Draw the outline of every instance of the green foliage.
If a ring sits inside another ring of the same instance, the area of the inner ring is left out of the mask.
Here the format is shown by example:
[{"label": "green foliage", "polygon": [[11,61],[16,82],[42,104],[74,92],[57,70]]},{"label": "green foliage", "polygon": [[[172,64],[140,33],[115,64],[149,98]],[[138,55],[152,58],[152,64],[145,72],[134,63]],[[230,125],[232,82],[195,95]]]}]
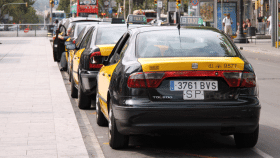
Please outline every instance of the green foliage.
[{"label": "green foliage", "polygon": [[68,0],[60,0],[59,5],[57,8],[57,10],[64,10],[66,14],[69,14],[70,12],[70,1]]},{"label": "green foliage", "polygon": [[[35,10],[32,6],[35,2],[36,1],[30,0],[1,0],[0,3],[1,12],[0,19],[1,22],[10,23],[23,23],[21,24],[28,23],[38,23],[39,21],[38,17]],[[8,14],[13,17],[13,20],[11,21],[4,20],[3,18],[5,14]],[[28,7],[27,8],[25,4],[12,4],[6,5],[3,7],[1,7],[5,4],[12,3],[26,3],[26,2],[28,3]]]}]

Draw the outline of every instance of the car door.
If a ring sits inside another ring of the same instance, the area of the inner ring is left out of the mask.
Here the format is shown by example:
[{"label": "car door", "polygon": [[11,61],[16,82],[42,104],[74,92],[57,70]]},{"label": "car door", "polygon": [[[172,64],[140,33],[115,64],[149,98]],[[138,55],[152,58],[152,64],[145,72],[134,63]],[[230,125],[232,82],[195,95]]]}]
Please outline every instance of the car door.
[{"label": "car door", "polygon": [[75,54],[73,58],[73,78],[74,82],[78,85],[78,73],[79,73],[78,71],[80,60],[81,55],[84,51],[86,47],[88,42],[91,38],[92,36],[93,28],[89,30],[85,36],[81,44],[79,49]]},{"label": "car door", "polygon": [[127,34],[122,38],[120,43],[116,45],[116,49],[114,52],[114,49],[112,53],[109,57],[107,61],[108,61],[108,65],[104,66],[100,69],[98,81],[98,90],[100,98],[102,98],[100,104],[101,102],[101,110],[106,114],[108,114],[107,107],[107,98],[108,90],[110,83],[112,75],[121,58],[123,53],[124,53],[127,48],[130,35],[128,34]]}]

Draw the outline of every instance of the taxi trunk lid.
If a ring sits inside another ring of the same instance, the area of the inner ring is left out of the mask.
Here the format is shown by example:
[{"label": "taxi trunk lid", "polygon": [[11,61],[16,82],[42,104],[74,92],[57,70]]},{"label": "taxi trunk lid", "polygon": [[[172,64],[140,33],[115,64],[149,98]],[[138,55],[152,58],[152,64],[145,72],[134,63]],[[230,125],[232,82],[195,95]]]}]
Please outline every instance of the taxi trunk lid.
[{"label": "taxi trunk lid", "polygon": [[115,45],[116,44],[108,44],[106,45],[97,45],[97,46],[100,50],[101,56],[109,56],[111,53]]},{"label": "taxi trunk lid", "polygon": [[203,101],[233,100],[238,98],[239,91],[239,87],[241,83],[241,76],[244,69],[244,61],[237,57],[176,57],[172,58],[139,58],[138,61],[141,65],[146,83],[146,87],[150,99],[154,101]]}]

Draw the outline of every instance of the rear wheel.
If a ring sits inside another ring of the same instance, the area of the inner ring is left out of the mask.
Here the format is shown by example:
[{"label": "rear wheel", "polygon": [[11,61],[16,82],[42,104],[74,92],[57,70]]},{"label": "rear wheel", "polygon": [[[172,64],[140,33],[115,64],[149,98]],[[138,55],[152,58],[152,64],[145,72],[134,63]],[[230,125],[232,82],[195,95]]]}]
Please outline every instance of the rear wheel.
[{"label": "rear wheel", "polygon": [[259,131],[259,125],[253,133],[238,133],[234,134],[234,139],[237,147],[240,148],[251,148],[255,146],[257,144]]},{"label": "rear wheel", "polygon": [[96,120],[98,125],[101,126],[107,126],[108,124],[108,122],[101,110],[99,99],[98,95],[98,91],[96,91],[97,95],[96,93]]},{"label": "rear wheel", "polygon": [[119,149],[127,147],[129,142],[129,136],[125,135],[123,135],[120,133],[119,133],[117,129],[115,120],[112,108],[112,99],[110,99],[109,112],[109,129],[108,133],[109,137],[109,145],[114,149]]},{"label": "rear wheel", "polygon": [[78,86],[78,107],[81,109],[89,109],[91,106],[91,100],[90,96],[85,94],[82,89],[81,79]]},{"label": "rear wheel", "polygon": [[78,91],[75,86],[75,83],[73,82],[75,82],[73,78],[73,76],[71,76],[71,97],[73,98],[77,98],[78,96]]}]

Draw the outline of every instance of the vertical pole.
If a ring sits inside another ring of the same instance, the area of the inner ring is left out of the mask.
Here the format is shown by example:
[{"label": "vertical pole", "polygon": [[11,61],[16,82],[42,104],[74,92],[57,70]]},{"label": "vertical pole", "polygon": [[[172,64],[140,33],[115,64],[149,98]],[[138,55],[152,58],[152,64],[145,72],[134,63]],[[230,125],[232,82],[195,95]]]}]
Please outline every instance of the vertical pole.
[{"label": "vertical pole", "polygon": [[222,22],[221,20],[222,26],[222,31],[224,31],[223,20],[224,19],[223,14],[223,0],[221,0],[221,18]]},{"label": "vertical pole", "polygon": [[36,36],[36,32],[37,26],[35,25],[34,24],[35,28],[35,38]]},{"label": "vertical pole", "polygon": [[52,3],[51,6],[51,17],[50,15],[51,19],[51,25],[53,25],[53,21],[52,12]]},{"label": "vertical pole", "polygon": [[239,22],[240,20],[239,27],[239,33],[235,39],[234,40],[235,43],[248,43],[248,39],[246,37],[243,33],[243,24],[242,26],[243,19],[243,15],[242,17],[243,13],[243,8],[244,10],[243,5],[243,0],[240,0],[239,9]]},{"label": "vertical pole", "polygon": [[159,21],[160,13],[160,8],[158,7],[158,3],[157,6],[157,23]]},{"label": "vertical pole", "polygon": [[17,38],[18,36],[18,24],[17,26]]},{"label": "vertical pole", "polygon": [[214,0],[214,27],[217,28],[217,0]]},{"label": "vertical pole", "polygon": [[124,12],[123,10],[124,14],[124,19],[126,19],[126,7],[125,6],[126,0],[124,0],[123,4],[124,3],[123,9],[124,7]]},{"label": "vertical pole", "polygon": [[277,0],[273,0],[271,1],[272,3],[271,18],[272,20],[270,22],[271,27],[272,25],[271,36],[272,47],[275,47],[276,38],[275,37],[276,33],[275,29],[276,31],[275,26],[276,18],[275,16],[276,10],[275,8],[279,6],[275,4],[275,1]]},{"label": "vertical pole", "polygon": [[277,11],[276,15],[277,13],[277,18],[276,22],[277,26],[276,24],[277,32],[277,47],[279,50],[279,35],[280,37],[279,32],[279,21],[280,23],[279,18],[280,18],[279,15],[280,8],[278,7],[280,2],[279,1],[275,3],[277,3],[276,7],[277,5]]},{"label": "vertical pole", "polygon": [[129,14],[131,14],[131,0],[129,0]]}]

